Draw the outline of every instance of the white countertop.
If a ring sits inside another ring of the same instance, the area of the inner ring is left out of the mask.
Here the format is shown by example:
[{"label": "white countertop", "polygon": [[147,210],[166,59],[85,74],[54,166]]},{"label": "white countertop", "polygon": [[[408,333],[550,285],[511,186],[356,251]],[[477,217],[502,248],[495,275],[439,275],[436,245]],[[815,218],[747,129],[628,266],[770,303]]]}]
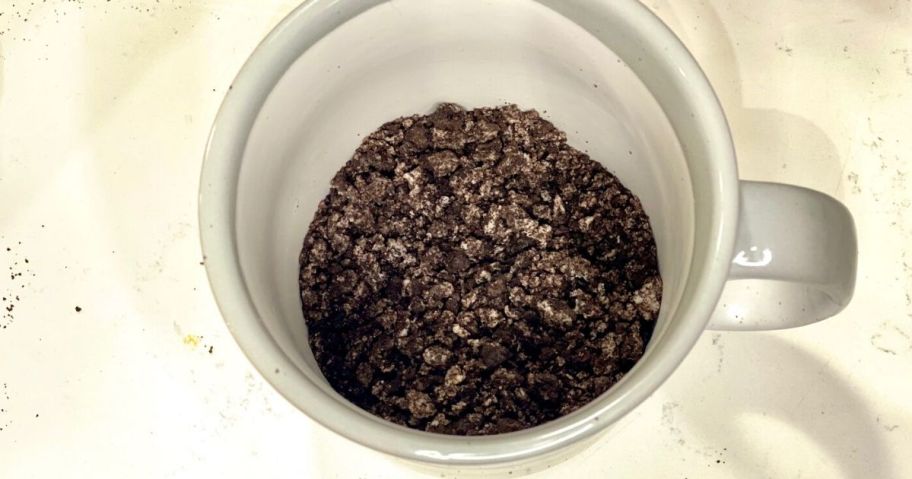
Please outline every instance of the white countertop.
[{"label": "white countertop", "polygon": [[[260,39],[298,2],[294,0],[50,0],[43,2],[0,0],[0,267],[0,401],[0,477],[332,477],[399,478],[424,476],[394,460],[352,444],[311,421],[274,392],[250,366],[225,328],[208,289],[198,241],[196,199],[202,153],[212,119],[233,76]],[[907,0],[836,0],[825,2],[722,0],[657,0],[648,2],[694,52],[717,89],[735,133],[742,178],[781,181],[817,189],[843,200],[856,217],[860,246],[858,285],[853,303],[836,318],[800,329],[773,333],[706,333],[677,373],[618,430],[575,458],[529,477],[768,478],[912,478],[912,134],[912,4]]]}]

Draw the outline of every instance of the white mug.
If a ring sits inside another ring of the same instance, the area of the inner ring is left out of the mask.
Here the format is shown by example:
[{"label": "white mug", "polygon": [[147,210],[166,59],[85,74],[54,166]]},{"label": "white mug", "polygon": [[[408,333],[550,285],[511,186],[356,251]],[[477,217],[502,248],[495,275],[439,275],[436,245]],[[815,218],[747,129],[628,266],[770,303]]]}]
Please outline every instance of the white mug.
[{"label": "white mug", "polygon": [[[410,461],[463,467],[514,464],[555,456],[605,430],[646,399],[679,365],[705,329],[771,329],[803,325],[837,314],[852,297],[857,251],[852,217],[840,203],[822,194],[793,186],[739,181],[729,127],[711,85],[687,50],[666,26],[635,0],[310,0],[293,11],[256,49],[234,82],[214,123],[201,177],[200,222],[203,249],[212,289],[229,329],[254,366],[288,400],[322,425],[363,445]],[[569,142],[606,166],[641,199],[654,227],[664,285],[661,314],[644,356],[620,382],[591,403],[562,418],[522,431],[486,437],[459,437],[417,431],[382,420],[349,403],[327,384],[309,350],[298,290],[298,257],[306,229],[335,172],[349,159],[362,138],[384,122],[407,114],[427,113],[444,100],[470,108],[516,102],[523,109],[534,108],[568,134]]]}]

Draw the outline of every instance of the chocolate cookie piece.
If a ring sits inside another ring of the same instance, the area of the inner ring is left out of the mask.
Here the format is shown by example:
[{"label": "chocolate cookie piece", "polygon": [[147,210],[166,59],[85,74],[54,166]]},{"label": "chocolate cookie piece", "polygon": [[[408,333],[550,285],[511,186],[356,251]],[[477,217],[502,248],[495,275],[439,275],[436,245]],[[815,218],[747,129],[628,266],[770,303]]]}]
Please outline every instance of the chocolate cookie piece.
[{"label": "chocolate cookie piece", "polygon": [[566,143],[566,135],[533,111],[521,111],[515,105],[466,111],[455,104],[443,104],[430,115],[405,117],[387,123],[365,138],[351,160],[337,173],[310,226],[300,256],[300,287],[303,310],[315,358],[328,382],[347,399],[378,416],[414,428],[443,433],[470,435],[502,433],[535,426],[573,411],[609,389],[641,358],[658,316],[662,290],[653,235],[639,200],[602,166]]}]

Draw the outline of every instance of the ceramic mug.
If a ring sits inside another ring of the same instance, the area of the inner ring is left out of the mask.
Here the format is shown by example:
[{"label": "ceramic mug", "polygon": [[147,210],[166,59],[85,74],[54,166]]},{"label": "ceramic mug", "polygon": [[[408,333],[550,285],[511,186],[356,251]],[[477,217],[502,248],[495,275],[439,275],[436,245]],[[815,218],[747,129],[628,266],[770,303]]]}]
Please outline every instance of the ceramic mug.
[{"label": "ceramic mug", "polygon": [[[665,25],[635,0],[310,0],[296,9],[262,42],[237,76],[215,120],[203,167],[199,202],[202,245],[212,289],[229,329],[254,366],[284,397],[322,425],[360,444],[407,460],[464,467],[512,464],[556,455],[608,428],[646,399],[679,365],[705,329],[767,329],[797,326],[832,316],[846,305],[853,292],[857,252],[852,217],[840,203],[822,194],[786,185],[739,181],[729,127],[711,85],[687,50]],[[309,349],[298,292],[298,256],[307,226],[334,173],[349,159],[363,137],[384,122],[406,114],[427,113],[444,100],[470,108],[508,103],[535,109],[568,134],[570,144],[584,150],[618,176],[641,199],[654,227],[664,285],[661,313],[644,356],[624,378],[596,400],[566,416],[531,429],[487,437],[461,437],[427,433],[392,424],[359,409],[334,392],[322,376]]]}]

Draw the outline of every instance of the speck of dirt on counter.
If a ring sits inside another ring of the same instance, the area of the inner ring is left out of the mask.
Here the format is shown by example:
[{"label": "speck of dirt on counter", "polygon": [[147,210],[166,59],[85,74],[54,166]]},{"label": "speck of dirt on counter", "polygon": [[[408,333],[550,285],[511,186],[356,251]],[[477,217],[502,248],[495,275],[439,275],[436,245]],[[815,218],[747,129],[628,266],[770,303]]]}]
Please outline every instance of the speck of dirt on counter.
[{"label": "speck of dirt on counter", "polygon": [[[0,304],[0,329],[7,329],[16,320],[13,311],[16,307],[16,303],[21,302],[19,295],[12,294],[16,284],[9,284]],[[28,283],[22,278],[26,275],[32,277],[37,276],[28,267],[30,260],[24,257],[16,258],[17,252],[13,251],[11,247],[6,247],[7,251],[11,253],[11,263],[8,267],[10,280],[13,281],[19,280],[19,289],[24,289]],[[21,246],[21,240],[16,243]]]},{"label": "speck of dirt on counter", "polygon": [[74,308],[77,313],[81,312],[82,310],[83,309],[79,306],[75,306],[75,308]]}]

